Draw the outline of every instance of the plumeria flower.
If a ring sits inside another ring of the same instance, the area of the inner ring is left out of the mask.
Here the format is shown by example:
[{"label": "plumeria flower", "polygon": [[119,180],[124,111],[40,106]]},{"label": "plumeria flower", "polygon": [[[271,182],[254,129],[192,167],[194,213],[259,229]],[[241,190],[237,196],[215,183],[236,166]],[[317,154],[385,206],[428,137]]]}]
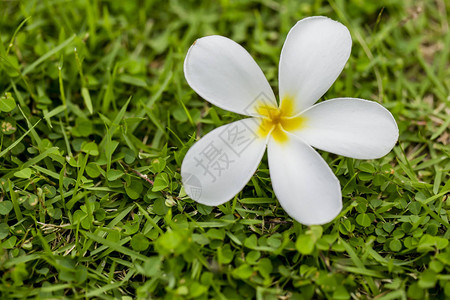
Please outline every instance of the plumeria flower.
[{"label": "plumeria flower", "polygon": [[309,17],[298,22],[290,31],[282,49],[279,66],[279,106],[269,84],[260,68],[245,49],[230,39],[220,36],[210,36],[198,39],[189,50],[184,63],[184,72],[188,83],[202,98],[223,109],[250,117],[220,127],[210,132],[193,145],[187,153],[181,167],[182,180],[188,196],[199,203],[211,206],[217,206],[233,198],[250,180],[257,168],[267,147],[268,151],[268,161],[273,189],[280,204],[292,218],[303,224],[324,224],[334,219],[342,209],[342,199],[339,181],[325,161],[312,147],[356,159],[375,159],[386,155],[394,146],[398,138],[398,127],[390,112],[376,102],[353,98],[337,98],[314,104],[329,88],[341,72],[350,56],[352,40],[348,29],[340,23],[325,17]]}]

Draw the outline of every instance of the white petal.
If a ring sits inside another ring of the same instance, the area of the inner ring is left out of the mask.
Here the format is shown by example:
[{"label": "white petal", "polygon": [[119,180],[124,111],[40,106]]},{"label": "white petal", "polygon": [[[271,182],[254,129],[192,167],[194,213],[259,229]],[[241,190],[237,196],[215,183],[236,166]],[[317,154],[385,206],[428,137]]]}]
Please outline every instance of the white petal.
[{"label": "white petal", "polygon": [[281,205],[290,216],[299,222],[306,225],[319,224],[323,224],[331,221],[338,215],[342,208],[342,203],[340,185],[338,180],[321,156],[313,149],[298,138],[293,135],[289,134],[289,140],[284,143],[277,143],[274,139],[270,139],[268,146],[268,156],[271,180],[274,191]]},{"label": "white petal", "polygon": [[325,101],[315,105],[301,114],[305,120],[305,127],[304,127],[293,133],[309,144],[319,149],[341,155],[359,159],[372,159],[382,157],[391,151],[397,141],[399,133],[397,125],[391,113],[381,105],[375,102],[361,99],[349,98],[338,98]]},{"label": "white petal", "polygon": [[329,88],[340,74],[350,55],[352,42],[350,33],[346,27],[340,23],[325,17],[310,17],[301,20],[291,29],[287,37],[281,53],[279,68],[279,81],[280,99],[290,98],[294,100],[296,104],[296,113],[298,113],[315,103]]},{"label": "white petal", "polygon": [[261,138],[256,135],[258,123],[252,118],[241,120],[217,128],[206,135],[191,147],[184,158],[181,168],[181,173],[182,179],[186,192],[191,199],[203,204],[213,206],[220,205],[234,197],[248,182],[256,170],[264,153],[266,146],[266,139]]},{"label": "white petal", "polygon": [[184,63],[184,71],[186,79],[190,86],[203,98],[213,104],[223,109],[245,115],[256,115],[254,106],[259,102],[269,103],[276,106],[276,101],[272,90],[263,73],[257,64],[248,52],[241,46],[235,42],[225,37],[219,36],[209,36],[196,40],[189,50]]}]

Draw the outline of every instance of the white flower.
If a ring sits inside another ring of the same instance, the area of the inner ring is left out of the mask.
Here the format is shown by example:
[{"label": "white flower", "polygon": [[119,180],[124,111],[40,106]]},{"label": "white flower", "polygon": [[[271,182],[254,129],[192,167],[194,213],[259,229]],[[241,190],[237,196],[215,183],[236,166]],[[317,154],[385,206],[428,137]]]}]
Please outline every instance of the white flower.
[{"label": "white flower", "polygon": [[281,205],[292,218],[306,225],[327,223],[335,218],[342,209],[342,199],[339,181],[324,160],[312,147],[357,159],[372,159],[384,156],[392,149],[398,138],[397,124],[390,112],[376,102],[352,98],[337,98],[314,104],[329,88],[341,72],[350,56],[352,40],[348,29],[340,23],[325,17],[309,17],[300,21],[290,30],[282,50],[279,65],[279,87],[280,105],[278,106],[273,92],[260,68],[245,49],[230,39],[220,36],[210,36],[199,39],[191,46],[185,60],[184,71],[188,84],[204,99],[223,109],[252,117],[221,126],[207,134],[189,149],[182,164],[181,173],[186,192],[193,200],[206,205],[219,205],[233,198],[248,182],[258,167],[267,146],[270,173],[273,189]]}]

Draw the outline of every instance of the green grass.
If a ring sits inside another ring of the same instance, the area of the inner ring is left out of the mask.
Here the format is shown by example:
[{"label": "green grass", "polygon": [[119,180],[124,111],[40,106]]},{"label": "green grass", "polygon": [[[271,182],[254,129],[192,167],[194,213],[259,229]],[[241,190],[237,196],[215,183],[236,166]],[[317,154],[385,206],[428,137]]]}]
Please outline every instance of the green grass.
[{"label": "green grass", "polygon": [[[449,1],[301,1],[213,1],[202,4],[197,1],[174,1],[28,0],[30,1],[0,1],[0,299],[26,298],[173,299],[450,299],[450,197],[449,160],[450,125]],[[343,190],[344,210],[333,222],[322,226],[303,226],[291,220],[279,205],[272,191],[266,158],[261,164],[249,184],[234,200],[215,208],[200,205],[187,198],[181,187],[180,167],[183,156],[198,136],[240,117],[207,104],[187,85],[183,73],[183,61],[189,47],[199,37],[214,34],[227,36],[242,44],[253,55],[276,91],[279,54],[288,30],[300,19],[312,15],[324,15],[339,21],[349,27],[353,40],[352,54],[346,68],[324,98],[348,96],[379,101],[394,114],[400,129],[399,142],[391,153],[381,159],[364,162],[321,152],[339,179]]]}]

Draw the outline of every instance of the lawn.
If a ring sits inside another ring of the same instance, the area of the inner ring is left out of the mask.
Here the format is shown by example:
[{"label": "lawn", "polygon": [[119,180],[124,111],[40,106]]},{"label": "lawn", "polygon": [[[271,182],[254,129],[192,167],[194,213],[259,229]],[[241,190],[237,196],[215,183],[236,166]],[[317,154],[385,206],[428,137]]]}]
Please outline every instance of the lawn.
[{"label": "lawn", "polygon": [[[135,299],[450,299],[450,155],[450,35],[449,26],[450,4],[447,0],[319,1],[289,1],[253,0],[189,1],[15,0],[0,2],[0,299],[61,299],[66,298]],[[245,47],[258,63],[277,95],[279,55],[288,31],[299,19],[317,15],[326,16],[347,25],[353,40],[351,56],[339,78],[321,100],[347,96],[375,101],[392,111],[400,131],[399,141],[389,154],[377,160],[358,160],[319,151],[339,180],[342,188],[343,210],[330,224],[305,226],[288,217],[273,193],[266,155],[248,184],[233,200],[217,207],[202,206],[189,198],[182,186],[180,170],[184,155],[194,142],[215,128],[243,117],[207,103],[189,87],[184,77],[183,62],[188,50],[197,38],[214,34],[226,36]]]}]

